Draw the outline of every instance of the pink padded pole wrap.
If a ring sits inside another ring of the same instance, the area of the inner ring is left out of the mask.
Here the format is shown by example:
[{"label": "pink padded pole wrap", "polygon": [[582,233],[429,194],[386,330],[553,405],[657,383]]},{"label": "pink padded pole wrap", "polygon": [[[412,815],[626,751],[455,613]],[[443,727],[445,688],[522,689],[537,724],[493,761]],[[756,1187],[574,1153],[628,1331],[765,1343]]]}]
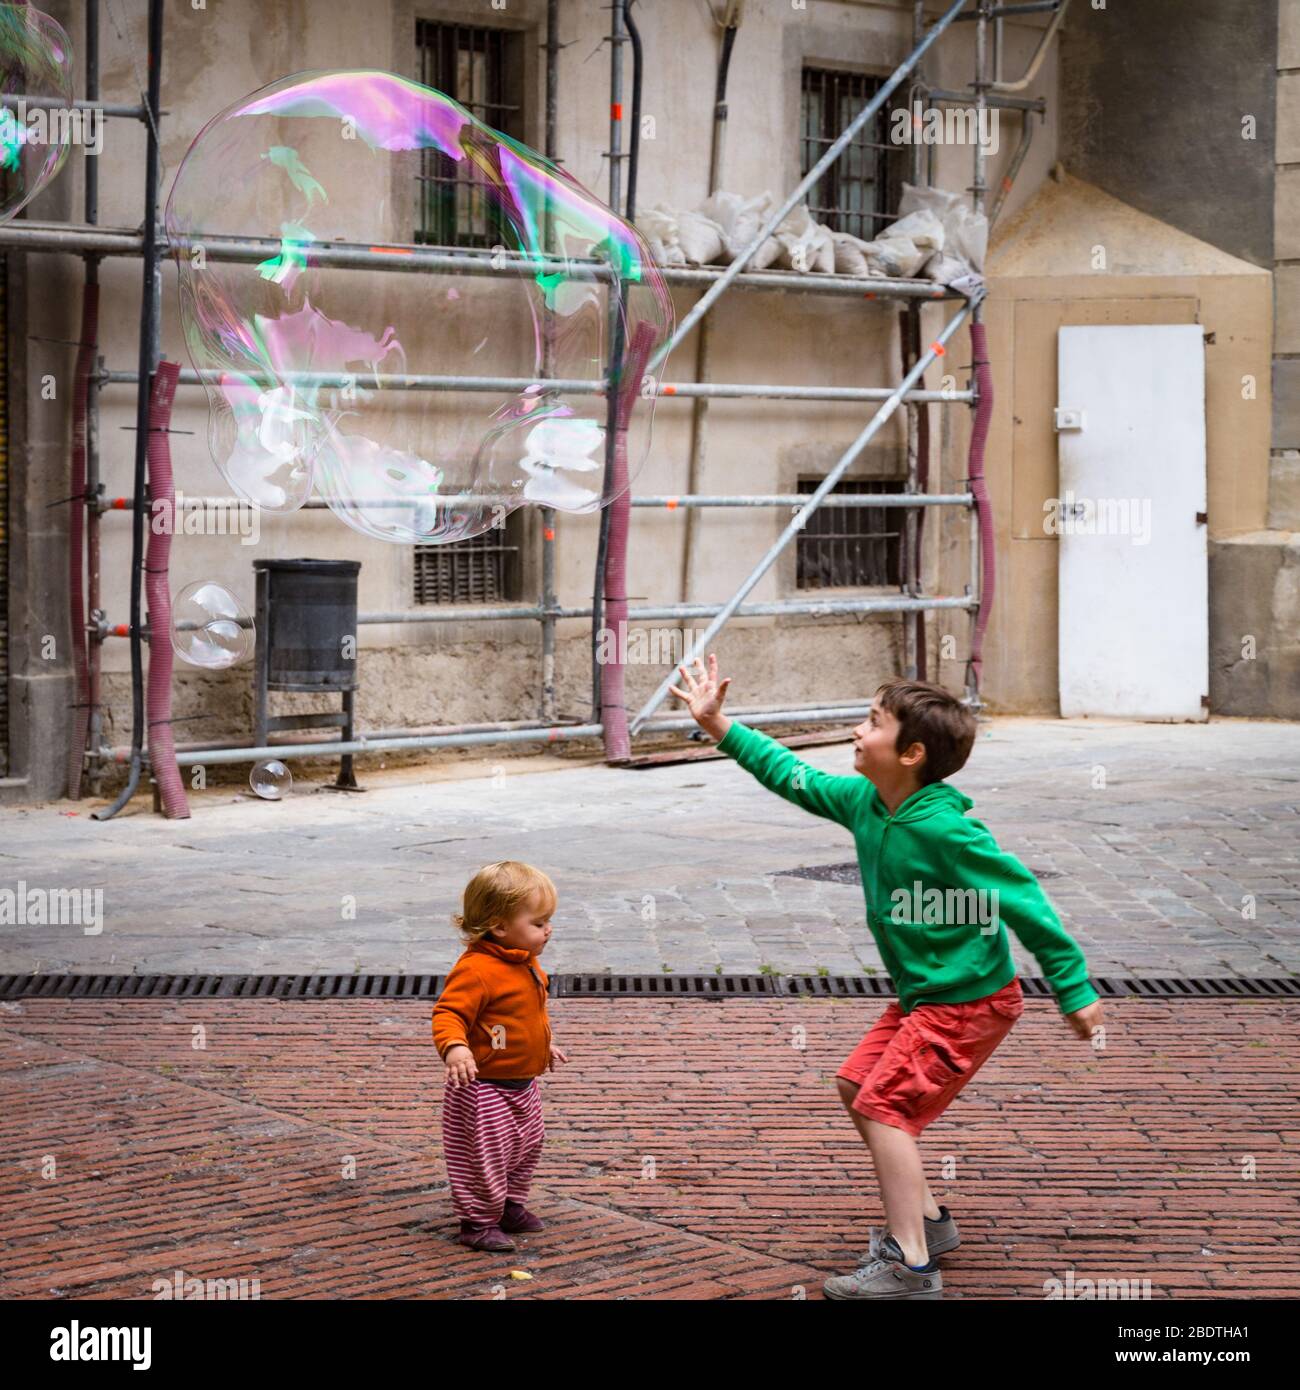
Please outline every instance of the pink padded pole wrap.
[{"label": "pink padded pole wrap", "polygon": [[630,415],[652,345],[653,329],[644,321],[635,330],[626,356],[624,378],[618,393],[611,491],[616,497],[610,505],[610,519],[604,575],[604,623],[614,635],[614,656],[601,672],[601,718],[607,763],[625,761],[631,756],[625,690],[624,650],[628,609],[626,573],[631,494],[627,486],[627,432]]},{"label": "pink padded pole wrap", "polygon": [[991,421],[994,399],[993,382],[986,341],[986,326],[981,322],[971,322],[970,331],[978,402],[973,423],[968,468],[970,487],[976,503],[980,537],[981,557],[980,601],[970,654],[970,663],[974,688],[978,692],[982,671],[982,646],[990,615],[995,591],[995,560],[992,506],[984,475],[984,454]]},{"label": "pink padded pole wrap", "polygon": [[180,364],[162,361],[155,373],[150,403],[148,457],[151,522],[146,561],[145,583],[149,634],[149,666],[147,692],[148,751],[152,771],[159,788],[164,813],[167,818],[188,818],[190,813],[184,788],[176,761],[171,718],[171,680],[173,660],[170,631],[169,559],[175,515],[175,496],[168,431]]}]

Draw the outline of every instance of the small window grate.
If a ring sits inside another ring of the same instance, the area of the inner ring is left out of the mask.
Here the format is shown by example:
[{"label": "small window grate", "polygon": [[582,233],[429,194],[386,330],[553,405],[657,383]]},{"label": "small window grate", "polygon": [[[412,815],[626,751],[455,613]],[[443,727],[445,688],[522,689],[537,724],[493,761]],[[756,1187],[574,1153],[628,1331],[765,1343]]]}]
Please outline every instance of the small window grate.
[{"label": "small window grate", "polygon": [[[907,513],[904,508],[836,507],[833,500],[837,494],[897,494],[903,491],[903,482],[896,480],[856,480],[842,481],[810,515],[796,538],[796,588],[819,589],[840,587],[901,585],[901,535]],[[813,493],[824,479],[800,478],[796,486],[799,493]]]},{"label": "small window grate", "polygon": [[414,603],[421,604],[485,603],[512,599],[518,596],[518,529],[523,512],[517,510],[507,518],[505,525],[466,540],[440,545],[422,545],[414,547]]},{"label": "small window grate", "polygon": [[[515,138],[522,138],[523,93],[520,34],[508,30],[417,20],[416,37],[421,82],[455,99],[487,125]],[[507,239],[482,189],[467,175],[464,163],[432,149],[421,153],[416,242],[446,246],[490,247]]]},{"label": "small window grate", "polygon": [[[889,112],[884,108],[865,125],[809,193],[809,212],[815,221],[870,241],[895,216],[902,189],[904,149],[888,139]],[[806,175],[884,83],[880,77],[840,70],[806,67],[802,71],[801,172]]]}]

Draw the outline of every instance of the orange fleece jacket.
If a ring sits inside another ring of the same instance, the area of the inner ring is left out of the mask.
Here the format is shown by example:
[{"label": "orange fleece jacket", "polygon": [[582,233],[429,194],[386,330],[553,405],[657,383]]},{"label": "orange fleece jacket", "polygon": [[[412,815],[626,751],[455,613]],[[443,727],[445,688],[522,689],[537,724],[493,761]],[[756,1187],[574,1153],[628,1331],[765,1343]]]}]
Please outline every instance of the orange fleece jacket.
[{"label": "orange fleece jacket", "polygon": [[432,1014],[433,1039],[440,1058],[445,1058],[448,1048],[458,1044],[470,1047],[480,1077],[503,1079],[533,1078],[546,1070],[550,1060],[551,1031],[546,1008],[548,977],[531,953],[483,940],[465,949],[448,976]]}]

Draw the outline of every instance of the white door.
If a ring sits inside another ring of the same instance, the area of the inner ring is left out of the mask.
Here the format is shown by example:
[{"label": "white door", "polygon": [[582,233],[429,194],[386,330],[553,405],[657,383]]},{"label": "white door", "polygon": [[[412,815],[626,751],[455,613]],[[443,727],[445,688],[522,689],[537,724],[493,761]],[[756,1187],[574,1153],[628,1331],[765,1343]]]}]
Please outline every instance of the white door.
[{"label": "white door", "polygon": [[1057,530],[1059,549],[1059,687],[1061,714],[1199,721],[1207,715],[1201,698],[1208,693],[1208,629],[1205,411],[1203,330],[1197,325],[1063,327],[1059,330],[1058,385],[1059,498],[1044,522]]}]

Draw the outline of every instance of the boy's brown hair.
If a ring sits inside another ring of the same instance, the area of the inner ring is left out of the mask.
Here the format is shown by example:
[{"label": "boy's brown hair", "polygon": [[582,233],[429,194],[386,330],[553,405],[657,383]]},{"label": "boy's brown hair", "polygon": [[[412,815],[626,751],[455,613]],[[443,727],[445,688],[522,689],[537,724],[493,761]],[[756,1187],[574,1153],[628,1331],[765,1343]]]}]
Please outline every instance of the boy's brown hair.
[{"label": "boy's brown hair", "polygon": [[925,748],[925,758],[920,770],[921,785],[929,785],[953,774],[964,766],[970,754],[976,734],[975,714],[956,697],[940,686],[929,682],[894,678],[882,684],[876,693],[882,707],[898,720],[900,727],[894,748],[900,755],[917,741]]},{"label": "boy's brown hair", "polygon": [[476,873],[463,892],[463,912],[452,915],[451,920],[468,944],[473,944],[482,939],[492,927],[515,916],[536,894],[540,894],[542,915],[550,916],[557,904],[557,893],[553,882],[546,874],[532,866],[518,861],[500,861],[485,866]]}]

